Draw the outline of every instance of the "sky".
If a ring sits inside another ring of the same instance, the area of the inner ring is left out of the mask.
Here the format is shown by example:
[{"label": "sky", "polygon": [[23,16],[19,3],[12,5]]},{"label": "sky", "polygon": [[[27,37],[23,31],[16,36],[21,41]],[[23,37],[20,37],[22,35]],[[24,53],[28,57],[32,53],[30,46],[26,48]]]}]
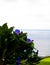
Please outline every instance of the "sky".
[{"label": "sky", "polygon": [[50,0],[0,0],[0,25],[5,24],[3,23],[7,22],[9,27],[12,26],[16,27],[14,28],[23,29],[50,29]]}]

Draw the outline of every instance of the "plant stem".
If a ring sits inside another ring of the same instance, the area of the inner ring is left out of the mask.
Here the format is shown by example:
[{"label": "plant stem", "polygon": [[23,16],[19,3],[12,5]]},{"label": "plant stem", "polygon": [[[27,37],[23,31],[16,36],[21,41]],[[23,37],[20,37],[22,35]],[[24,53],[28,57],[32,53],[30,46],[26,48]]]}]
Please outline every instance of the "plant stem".
[{"label": "plant stem", "polygon": [[3,60],[7,49],[5,48],[3,52],[2,58]]}]

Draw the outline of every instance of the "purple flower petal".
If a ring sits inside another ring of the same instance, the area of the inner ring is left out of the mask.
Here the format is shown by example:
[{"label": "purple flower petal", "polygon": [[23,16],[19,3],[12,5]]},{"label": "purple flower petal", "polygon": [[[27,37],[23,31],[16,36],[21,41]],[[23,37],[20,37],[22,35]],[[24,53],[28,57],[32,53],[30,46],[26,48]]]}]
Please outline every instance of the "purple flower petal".
[{"label": "purple flower petal", "polygon": [[32,40],[28,38],[27,37],[27,42],[30,43],[32,42]]},{"label": "purple flower petal", "polygon": [[19,57],[18,56],[17,61],[20,61],[21,58]]},{"label": "purple flower petal", "polygon": [[16,65],[20,65],[20,62],[21,58],[19,56],[16,60]]},{"label": "purple flower petal", "polygon": [[18,29],[16,29],[15,32],[18,36],[20,34],[20,30]]}]

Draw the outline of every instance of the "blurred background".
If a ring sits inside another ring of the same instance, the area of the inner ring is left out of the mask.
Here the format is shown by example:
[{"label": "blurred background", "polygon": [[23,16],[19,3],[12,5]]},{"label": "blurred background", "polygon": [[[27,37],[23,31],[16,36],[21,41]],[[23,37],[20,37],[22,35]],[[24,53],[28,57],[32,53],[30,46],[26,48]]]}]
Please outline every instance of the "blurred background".
[{"label": "blurred background", "polygon": [[28,37],[29,37],[34,40],[35,44],[35,46],[39,51],[39,55],[44,56],[48,55],[46,56],[50,55],[50,47],[49,49],[50,45],[50,0],[0,0],[0,25],[5,24],[3,23],[7,22],[9,27],[14,26],[16,30],[17,29],[21,29],[20,30],[22,29],[23,31],[28,33]]}]

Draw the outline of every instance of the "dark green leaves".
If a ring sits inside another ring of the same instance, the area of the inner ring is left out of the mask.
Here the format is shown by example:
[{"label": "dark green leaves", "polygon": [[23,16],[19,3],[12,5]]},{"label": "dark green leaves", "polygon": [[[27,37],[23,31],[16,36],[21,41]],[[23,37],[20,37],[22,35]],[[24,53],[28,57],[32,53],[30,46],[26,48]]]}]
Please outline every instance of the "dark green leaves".
[{"label": "dark green leaves", "polygon": [[[32,51],[34,48],[34,44],[32,40],[29,41],[28,37],[27,39],[27,33],[19,32],[21,31],[16,29],[15,32],[13,31],[14,27],[10,27],[9,29],[7,23],[6,23],[1,26],[0,27],[0,60],[5,59],[5,62],[3,63],[13,63],[11,62],[15,63],[17,57],[20,56],[22,61],[23,58],[23,60],[28,59],[29,55],[31,56],[32,52]],[[26,52],[23,51],[26,50]],[[31,41],[31,42],[30,43],[30,41]]]},{"label": "dark green leaves", "polygon": [[10,34],[13,32],[14,26],[12,28],[11,26],[8,30]]}]

